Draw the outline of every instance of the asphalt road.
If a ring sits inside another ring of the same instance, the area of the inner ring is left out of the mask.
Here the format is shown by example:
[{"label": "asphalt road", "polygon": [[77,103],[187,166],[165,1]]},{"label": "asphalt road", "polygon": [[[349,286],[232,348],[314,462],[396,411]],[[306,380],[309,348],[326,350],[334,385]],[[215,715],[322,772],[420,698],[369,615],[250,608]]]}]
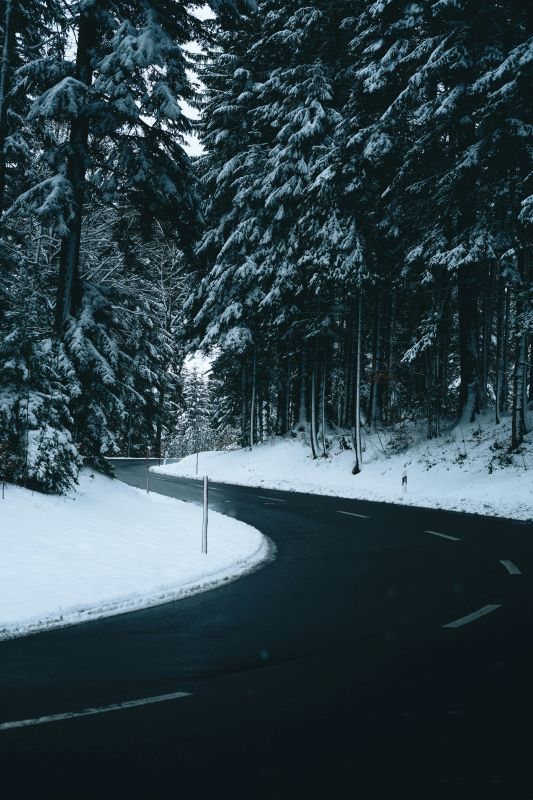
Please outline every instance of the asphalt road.
[{"label": "asphalt road", "polygon": [[[211,507],[254,525],[275,542],[277,557],[257,571],[219,589],[152,609],[0,643],[0,723],[73,712],[181,692],[168,701],[0,731],[0,790],[5,798],[251,798],[387,798],[404,797],[533,798],[533,525],[446,512],[218,484],[211,487]],[[202,490],[196,482],[151,474],[151,490],[192,502],[199,502]],[[117,477],[135,486],[146,485],[143,464],[117,461]]]}]

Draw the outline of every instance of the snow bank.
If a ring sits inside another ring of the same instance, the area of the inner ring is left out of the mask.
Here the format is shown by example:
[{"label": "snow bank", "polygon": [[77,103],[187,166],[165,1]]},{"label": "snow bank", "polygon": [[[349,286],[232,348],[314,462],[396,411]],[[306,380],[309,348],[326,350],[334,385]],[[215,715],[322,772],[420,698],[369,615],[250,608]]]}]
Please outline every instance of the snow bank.
[{"label": "snow bank", "polygon": [[[521,454],[508,455],[510,432],[508,420],[497,427],[486,417],[477,423],[451,432],[431,441],[421,441],[402,453],[394,453],[394,439],[383,435],[366,437],[366,447],[363,457],[363,471],[357,476],[352,475],[353,451],[340,449],[337,436],[330,448],[330,457],[313,460],[308,446],[302,439],[278,438],[257,446],[252,451],[204,452],[199,455],[199,473],[209,475],[210,480],[245,485],[447,509],[528,520],[533,519],[533,440],[530,434]],[[195,477],[195,456],[189,456],[180,462],[152,468],[156,472],[178,476]],[[407,464],[408,494],[402,495],[400,480]]]},{"label": "snow bank", "polygon": [[270,545],[265,537],[252,527],[215,512],[210,512],[208,554],[201,554],[201,507],[153,494],[149,494],[96,474],[93,479],[86,470],[81,476],[79,490],[67,497],[40,495],[8,484],[4,500],[0,500],[0,638],[10,638],[43,629],[81,622],[162,603],[210,589],[250,571],[269,557]]}]

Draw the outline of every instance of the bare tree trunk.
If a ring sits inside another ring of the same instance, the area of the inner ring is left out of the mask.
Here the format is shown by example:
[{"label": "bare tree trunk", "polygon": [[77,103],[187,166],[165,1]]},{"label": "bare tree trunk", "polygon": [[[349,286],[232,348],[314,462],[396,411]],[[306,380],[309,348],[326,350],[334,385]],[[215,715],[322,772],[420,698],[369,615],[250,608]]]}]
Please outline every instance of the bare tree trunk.
[{"label": "bare tree trunk", "polygon": [[395,381],[393,380],[394,364],[394,339],[396,315],[396,290],[394,289],[391,297],[388,345],[389,346],[388,361],[388,417],[389,425],[394,425],[395,413]]},{"label": "bare tree trunk", "polygon": [[428,440],[432,439],[434,435],[434,404],[435,400],[434,381],[434,359],[433,348],[429,347],[424,351],[425,381],[426,394],[427,424],[427,436]]},{"label": "bare tree trunk", "polygon": [[370,427],[376,428],[381,418],[382,375],[383,369],[383,347],[382,324],[382,301],[379,296],[376,301],[375,314],[374,335],[373,358],[373,372],[370,395],[369,410],[369,418],[368,423]]},{"label": "bare tree trunk", "polygon": [[286,413],[285,428],[284,433],[288,433],[291,428],[291,417],[290,413],[291,403],[291,359],[289,355],[287,366],[286,387],[286,408],[285,415]]},{"label": "bare tree trunk", "polygon": [[361,440],[360,417],[360,401],[361,379],[361,364],[362,342],[362,292],[360,288],[359,292],[358,303],[357,334],[356,366],[355,401],[355,435],[354,439],[355,459],[355,463],[351,473],[355,474],[361,473],[362,468],[362,453]]},{"label": "bare tree trunk", "polygon": [[298,418],[296,425],[296,429],[300,431],[306,429],[307,425],[307,411],[306,407],[307,403],[306,391],[307,373],[307,354],[305,344],[302,347],[301,359],[300,376],[299,407]]},{"label": "bare tree trunk", "polygon": [[502,386],[502,392],[501,411],[508,411],[509,399],[509,356],[510,316],[511,293],[507,289],[505,303],[504,326],[503,351],[503,363]]},{"label": "bare tree trunk", "polygon": [[526,336],[523,332],[517,338],[515,349],[515,360],[513,384],[512,434],[512,441],[511,446],[513,450],[518,449],[522,443],[526,430],[524,398],[525,371],[526,371],[525,361],[526,353]]},{"label": "bare tree trunk", "polygon": [[352,395],[353,373],[353,351],[355,336],[355,318],[352,322],[351,313],[346,322],[345,353],[344,354],[345,360],[344,369],[343,414],[341,426],[345,428],[351,427],[352,423]]},{"label": "bare tree trunk", "polygon": [[529,353],[529,380],[528,401],[533,403],[533,337],[529,337],[530,342]]},{"label": "bare tree trunk", "polygon": [[317,431],[317,404],[316,400],[317,388],[317,375],[316,364],[314,364],[312,369],[311,382],[311,443],[313,458],[317,458],[319,449]]},{"label": "bare tree trunk", "polygon": [[516,450],[522,445],[524,436],[527,431],[527,394],[526,390],[527,362],[527,333],[521,328],[522,323],[520,317],[524,309],[524,294],[529,285],[529,252],[525,246],[520,254],[521,266],[521,279],[518,287],[515,312],[516,316],[516,331],[515,360],[513,378],[512,432],[511,449]]},{"label": "bare tree trunk", "polygon": [[466,423],[472,422],[479,410],[480,376],[478,337],[479,328],[478,321],[478,304],[477,271],[471,266],[459,266],[457,275],[458,291],[459,339],[460,373],[459,410],[461,420]]},{"label": "bare tree trunk", "polygon": [[254,348],[253,361],[252,386],[251,404],[250,415],[250,438],[249,447],[251,451],[254,443],[255,427],[255,417],[256,395],[256,352]]},{"label": "bare tree trunk", "polygon": [[247,433],[247,391],[246,368],[246,362],[244,356],[243,358],[241,372],[241,437],[242,447],[245,448],[248,440]]},{"label": "bare tree trunk", "polygon": [[154,452],[156,458],[161,459],[162,455],[162,442],[163,420],[165,397],[165,386],[160,386],[159,390],[158,409],[156,421],[156,431]]},{"label": "bare tree trunk", "polygon": [[438,338],[435,359],[435,435],[440,436],[441,421],[442,415],[447,409],[448,375],[448,352],[449,330],[449,301],[450,297],[448,281],[448,276],[446,275],[441,288],[443,294],[438,331]]},{"label": "bare tree trunk", "polygon": [[507,347],[507,343],[505,340],[505,311],[506,307],[505,286],[505,281],[501,274],[498,280],[497,301],[497,321],[496,325],[497,329],[496,359],[495,380],[495,421],[498,425],[501,420],[501,412],[503,404],[504,368],[505,351]]},{"label": "bare tree trunk", "polygon": [[321,392],[321,417],[322,439],[322,444],[323,456],[327,458],[326,435],[326,366],[325,362],[322,369]]},{"label": "bare tree trunk", "polygon": [[13,0],[6,0],[4,8],[3,31],[3,41],[2,58],[0,72],[0,216],[5,209],[6,165],[5,144],[8,133],[7,129],[8,97],[10,89],[12,68],[12,53],[14,40],[13,19]]},{"label": "bare tree trunk", "polygon": [[[81,301],[82,289],[79,268],[81,231],[84,208],[87,153],[89,133],[89,120],[87,114],[82,114],[72,120],[70,127],[69,154],[67,165],[67,176],[72,188],[74,203],[73,216],[67,223],[68,231],[61,241],[58,288],[56,297],[55,320],[56,335],[61,336],[65,324],[71,316],[77,312]],[[75,76],[77,80],[90,87],[93,76],[91,60],[91,50],[94,44],[96,35],[92,6],[88,6],[80,12],[79,21]]]},{"label": "bare tree trunk", "polygon": [[483,303],[482,347],[481,368],[480,406],[485,409],[487,402],[487,396],[492,335],[494,312],[494,297],[495,271],[492,267],[489,270],[488,280],[486,281],[487,287]]}]

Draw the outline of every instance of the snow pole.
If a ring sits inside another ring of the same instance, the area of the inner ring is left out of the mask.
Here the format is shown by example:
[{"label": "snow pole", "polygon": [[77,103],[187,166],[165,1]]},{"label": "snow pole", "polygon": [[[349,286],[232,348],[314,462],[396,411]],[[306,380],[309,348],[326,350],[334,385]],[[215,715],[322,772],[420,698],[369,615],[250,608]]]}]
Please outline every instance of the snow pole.
[{"label": "snow pole", "polygon": [[402,493],[405,494],[407,493],[407,467],[405,464],[404,469],[402,475]]},{"label": "snow pole", "polygon": [[149,447],[147,447],[146,456],[146,489],[147,495],[149,492]]},{"label": "snow pole", "polygon": [[203,481],[203,512],[202,535],[202,553],[207,554],[207,541],[208,519],[208,476],[204,476]]},{"label": "snow pole", "polygon": [[196,475],[198,475],[198,467],[199,455],[197,450],[196,455]]}]

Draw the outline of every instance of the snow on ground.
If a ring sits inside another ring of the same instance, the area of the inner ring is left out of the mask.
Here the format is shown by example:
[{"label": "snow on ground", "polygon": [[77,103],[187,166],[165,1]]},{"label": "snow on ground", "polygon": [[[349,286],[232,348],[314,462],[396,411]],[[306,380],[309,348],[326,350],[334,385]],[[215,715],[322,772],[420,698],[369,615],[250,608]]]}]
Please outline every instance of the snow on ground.
[{"label": "snow on ground", "polygon": [[0,499],[0,638],[10,638],[43,629],[90,620],[166,602],[212,588],[250,571],[270,556],[272,547],[267,539],[254,528],[215,512],[209,512],[208,555],[201,553],[202,508],[198,506],[135,489],[113,480],[83,471],[77,491],[66,497],[43,495],[7,484],[4,501]]},{"label": "snow on ground", "polygon": [[[338,436],[332,437],[328,458],[312,459],[309,446],[301,438],[276,438],[257,446],[251,451],[242,449],[224,452],[204,452],[199,455],[199,475],[207,474],[211,480],[237,484],[439,508],[529,520],[533,519],[533,436],[529,434],[522,453],[509,455],[510,425],[508,419],[496,427],[487,415],[468,427],[454,429],[439,438],[428,441],[423,439],[423,431],[412,428],[396,429],[395,434],[366,436],[362,473],[352,476],[353,451],[340,449]],[[157,472],[178,476],[195,477],[196,456],[191,455],[177,463],[152,468]],[[408,478],[408,493],[402,495],[401,480],[405,464]],[[406,441],[411,445],[405,452],[396,452]]]}]

